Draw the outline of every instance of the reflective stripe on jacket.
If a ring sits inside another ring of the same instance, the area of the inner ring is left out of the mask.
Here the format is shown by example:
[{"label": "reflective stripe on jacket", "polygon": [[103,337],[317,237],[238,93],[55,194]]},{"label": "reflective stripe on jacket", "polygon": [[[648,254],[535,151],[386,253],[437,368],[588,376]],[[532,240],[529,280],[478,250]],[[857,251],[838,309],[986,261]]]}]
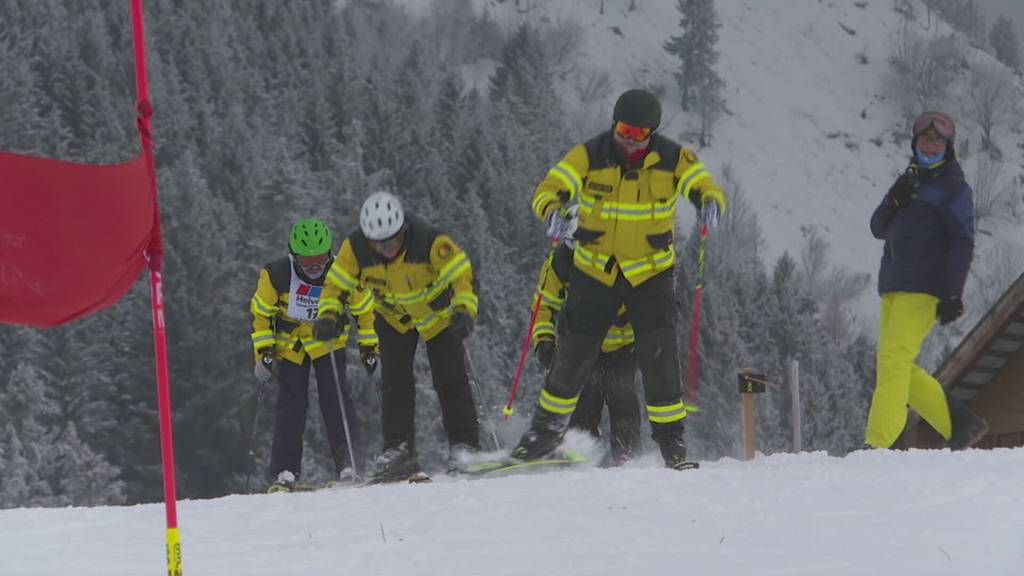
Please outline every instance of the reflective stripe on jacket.
[{"label": "reflective stripe on jacket", "polygon": [[371,248],[368,241],[359,229],[354,231],[344,242],[328,274],[320,309],[331,305],[331,296],[360,284],[373,291],[375,312],[401,334],[414,328],[428,341],[450,325],[451,309],[462,306],[475,318],[478,307],[478,299],[474,291],[472,267],[468,257],[449,236],[406,214],[407,227],[404,249],[393,261],[387,262]]},{"label": "reflective stripe on jacket", "polygon": [[[549,335],[554,338],[556,334],[554,318],[561,310],[569,287],[567,281],[573,261],[572,249],[561,243],[545,261],[542,267],[534,302],[539,293],[541,300],[532,335],[533,347],[537,346],[540,336]],[[609,329],[602,343],[601,351],[606,354],[633,344],[635,340],[633,329],[625,307],[621,305],[615,322]]]},{"label": "reflective stripe on jacket", "polygon": [[691,151],[660,135],[652,136],[648,152],[637,169],[626,169],[617,157],[612,136],[610,130],[570,150],[563,159],[550,170],[534,192],[531,210],[544,221],[552,210],[562,209],[576,198],[579,204],[579,224],[575,234],[574,263],[579,269],[610,287],[620,272],[635,286],[675,264],[674,234],[675,212],[679,198],[689,199],[694,195],[699,202],[711,200],[718,202],[723,213],[726,206],[725,196],[708,171]]},{"label": "reflective stripe on jacket", "polygon": [[[348,330],[343,331],[340,337],[332,342],[320,342],[313,338],[313,321],[292,318],[287,315],[289,306],[290,276],[293,272],[290,259],[286,257],[269,264],[261,269],[256,291],[250,303],[250,308],[253,318],[252,338],[254,354],[258,358],[266,347],[273,346],[275,357],[301,364],[307,355],[313,360],[325,355],[332,349],[344,348],[348,339]],[[349,310],[356,318],[360,344],[376,345],[377,337],[373,327],[373,301],[371,293],[363,288],[344,293],[343,297]],[[323,310],[323,293],[318,310]],[[322,285],[323,277],[319,284],[313,281],[312,285]],[[340,304],[337,309],[343,313]]]}]

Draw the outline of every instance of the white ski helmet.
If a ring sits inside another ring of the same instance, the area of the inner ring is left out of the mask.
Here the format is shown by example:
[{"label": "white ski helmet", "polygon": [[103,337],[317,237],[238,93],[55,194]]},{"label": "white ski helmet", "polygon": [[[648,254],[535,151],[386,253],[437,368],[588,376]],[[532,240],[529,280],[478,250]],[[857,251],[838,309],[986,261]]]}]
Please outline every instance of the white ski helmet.
[{"label": "white ski helmet", "polygon": [[366,200],[362,206],[360,214],[360,227],[366,238],[372,240],[384,240],[393,236],[400,231],[404,223],[404,214],[399,199],[394,195],[385,191],[379,191],[371,194]]}]

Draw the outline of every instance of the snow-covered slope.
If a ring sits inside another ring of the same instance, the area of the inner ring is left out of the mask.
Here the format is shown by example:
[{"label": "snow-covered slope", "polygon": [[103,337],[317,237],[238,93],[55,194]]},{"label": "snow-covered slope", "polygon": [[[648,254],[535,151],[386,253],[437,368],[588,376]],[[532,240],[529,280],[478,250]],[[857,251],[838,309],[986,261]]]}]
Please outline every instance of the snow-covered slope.
[{"label": "snow-covered slope", "polygon": [[[913,574],[1009,576],[1024,574],[1024,449],[965,452],[858,452],[840,460],[822,454],[776,455],[747,464],[731,460],[704,463],[700,471],[680,473],[660,469],[653,455],[622,470],[578,470],[540,475],[469,481],[441,477],[431,485],[373,487],[292,495],[240,496],[179,504],[185,575],[518,575],[522,574],[877,575]],[[730,161],[759,214],[769,256],[800,251],[802,226],[817,225],[832,244],[836,263],[873,275],[880,247],[866,232],[867,217],[907,154],[887,137],[896,116],[894,105],[880,98],[888,38],[897,25],[890,0],[720,0],[715,3],[722,19],[720,72],[727,83],[728,116],[718,125],[714,146],[699,153],[717,173]],[[149,505],[117,508],[0,510],[0,576],[161,574],[164,564],[163,507]],[[671,75],[677,65],[661,45],[679,26],[674,0],[636,0],[633,12],[629,0],[475,0],[508,27],[522,17],[550,27],[574,20],[585,30],[579,65],[607,71],[612,85],[605,100],[573,112],[581,118],[606,116],[617,93],[633,85],[664,86],[667,134],[686,140],[686,120],[675,105],[679,95]],[[862,308],[870,315],[876,303],[869,293]],[[418,10],[430,5],[427,0],[404,0]],[[568,79],[562,92],[571,103],[574,89]],[[978,237],[981,244],[999,241],[999,235]]]},{"label": "snow-covered slope", "polygon": [[[839,460],[821,454],[777,455],[747,463],[730,460],[704,464],[701,470],[681,473],[657,468],[652,460],[619,470],[584,470],[484,480],[439,479],[432,484],[356,488],[313,493],[242,496],[180,503],[184,574],[265,576],[390,575],[431,576],[691,574],[696,575],[928,575],[1016,576],[1024,565],[1024,449],[959,453],[943,451],[859,452]],[[123,575],[160,574],[164,567],[162,505],[82,509],[21,509],[0,511],[0,574],[7,576]]]},{"label": "snow-covered slope", "polygon": [[[833,264],[875,277],[882,246],[868,233],[869,216],[909,157],[908,145],[892,141],[898,117],[895,103],[885,98],[883,87],[891,41],[901,23],[891,0],[840,1],[810,0],[720,0],[715,2],[721,22],[718,72],[726,83],[727,115],[717,124],[713,146],[697,152],[718,175],[726,162],[731,163],[758,215],[765,238],[765,256],[770,262],[786,251],[797,257],[804,243],[804,227],[815,226],[832,248]],[[589,125],[608,117],[615,98],[624,89],[642,85],[665,91],[663,132],[693,146],[692,122],[679,108],[679,92],[673,76],[679,62],[663,50],[663,43],[680,32],[676,0],[474,0],[479,11],[485,7],[498,22],[510,29],[522,20],[549,29],[567,29],[571,23],[581,28],[582,47],[560,65],[571,71],[560,86],[572,118],[585,119]],[[577,95],[581,76],[606,71],[611,83],[606,97],[591,104],[581,104]],[[979,236],[979,254],[997,242],[1024,240],[1024,233],[1010,229]],[[877,300],[872,284],[854,310],[872,327]],[[920,34],[949,34],[951,29],[934,18]],[[975,132],[956,103],[948,106],[960,119],[962,136]],[[400,0],[420,13],[430,5],[429,0]],[[970,48],[969,60],[991,60],[988,56]],[[692,211],[682,210],[684,225],[693,220]],[[1019,151],[1010,143],[1002,148],[1019,157]],[[970,179],[974,166],[965,166]],[[580,126],[583,133],[594,127]],[[1011,136],[1005,129],[999,137]]]}]

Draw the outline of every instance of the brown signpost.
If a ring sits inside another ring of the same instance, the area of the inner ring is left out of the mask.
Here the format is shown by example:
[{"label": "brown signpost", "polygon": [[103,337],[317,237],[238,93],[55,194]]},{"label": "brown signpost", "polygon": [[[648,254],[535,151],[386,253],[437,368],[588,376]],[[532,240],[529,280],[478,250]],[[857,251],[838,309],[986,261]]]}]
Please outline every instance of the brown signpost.
[{"label": "brown signpost", "polygon": [[740,371],[738,375],[738,387],[742,398],[744,458],[747,461],[754,459],[756,443],[755,434],[755,395],[767,392],[767,381],[764,374],[756,374],[748,368]]}]

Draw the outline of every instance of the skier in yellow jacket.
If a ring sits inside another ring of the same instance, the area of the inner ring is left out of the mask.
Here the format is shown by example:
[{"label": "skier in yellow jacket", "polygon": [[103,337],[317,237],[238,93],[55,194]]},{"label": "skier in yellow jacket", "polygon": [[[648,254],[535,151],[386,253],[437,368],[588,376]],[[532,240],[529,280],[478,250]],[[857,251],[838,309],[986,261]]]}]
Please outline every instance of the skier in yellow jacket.
[{"label": "skier in yellow jacket", "polygon": [[[547,226],[546,235],[556,239],[575,226],[576,245],[569,280],[571,286],[563,313],[567,326],[530,427],[511,454],[518,459],[533,459],[556,449],[576,407],[583,380],[595,364],[608,329],[614,324],[619,307],[624,305],[635,330],[637,362],[643,377],[647,416],[667,467],[679,469],[690,468],[683,435],[685,414],[676,339],[673,269],[676,259],[674,230],[676,206],[681,197],[694,203],[711,229],[726,208],[726,197],[705,167],[691,151],[654,131],[660,126],[661,108],[656,96],[645,90],[627,90],[616,102],[610,129],[575,147],[550,170],[534,192],[531,209]],[[578,204],[578,220],[567,216],[571,202]]]},{"label": "skier in yellow jacket", "polygon": [[[253,321],[252,341],[256,360],[254,374],[263,384],[276,377],[279,385],[276,405],[270,471],[273,482],[269,491],[291,491],[301,475],[303,440],[308,404],[308,385],[311,366],[315,369],[320,407],[328,437],[338,479],[344,481],[351,480],[360,462],[349,462],[349,441],[358,460],[360,452],[356,438],[347,438],[336,388],[341,387],[349,431],[355,433],[355,413],[345,380],[347,330],[341,330],[327,343],[313,339],[313,328],[326,271],[331,264],[332,240],[330,231],[320,220],[309,218],[296,223],[290,232],[288,256],[272,262],[261,269],[256,291],[250,305]],[[346,292],[345,303],[358,322],[358,344],[362,350],[374,350],[378,343],[373,329],[372,294],[362,288]],[[336,376],[329,354],[333,353],[338,369]]]},{"label": "skier in yellow jacket", "polygon": [[374,479],[380,481],[422,478],[415,452],[415,386],[413,363],[419,338],[425,340],[434,388],[440,401],[443,425],[449,440],[450,459],[454,462],[463,454],[480,448],[477,415],[465,364],[463,340],[472,331],[479,301],[473,289],[473,274],[469,258],[449,236],[404,212],[398,198],[388,192],[377,192],[370,195],[362,206],[359,226],[343,243],[336,259],[329,271],[316,326],[316,338],[332,339],[339,305],[337,295],[362,285],[373,291],[375,299],[376,331],[380,339],[382,382],[382,418],[384,450],[375,460]]},{"label": "skier in yellow jacket", "polygon": [[[618,316],[604,337],[596,364],[582,388],[576,408],[570,420],[570,427],[586,431],[596,438],[600,437],[600,425],[605,404],[608,408],[611,436],[610,441],[611,447],[607,463],[614,466],[622,465],[633,456],[640,445],[640,413],[635,381],[636,366],[633,328],[624,307],[620,307]],[[555,317],[562,309],[569,286],[565,279],[569,277],[572,266],[574,240],[564,239],[545,261],[541,271],[539,285],[540,305],[532,334],[535,355],[544,369],[549,370],[554,362],[557,346]]]}]

